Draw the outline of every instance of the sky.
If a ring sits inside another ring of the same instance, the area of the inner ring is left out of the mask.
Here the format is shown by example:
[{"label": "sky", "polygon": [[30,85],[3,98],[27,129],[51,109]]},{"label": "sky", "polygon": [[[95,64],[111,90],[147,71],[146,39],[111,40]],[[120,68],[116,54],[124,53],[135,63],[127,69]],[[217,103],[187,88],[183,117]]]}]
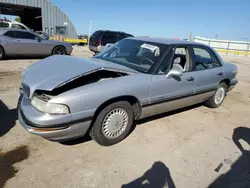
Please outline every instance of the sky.
[{"label": "sky", "polygon": [[78,34],[87,34],[89,29],[89,23],[92,19],[92,26],[91,33],[99,29],[119,30],[130,33],[134,35],[173,38],[188,38],[191,31],[194,36],[213,38],[217,35],[219,39],[238,40],[242,37],[250,39],[250,0],[50,0],[68,15],[76,28]]}]

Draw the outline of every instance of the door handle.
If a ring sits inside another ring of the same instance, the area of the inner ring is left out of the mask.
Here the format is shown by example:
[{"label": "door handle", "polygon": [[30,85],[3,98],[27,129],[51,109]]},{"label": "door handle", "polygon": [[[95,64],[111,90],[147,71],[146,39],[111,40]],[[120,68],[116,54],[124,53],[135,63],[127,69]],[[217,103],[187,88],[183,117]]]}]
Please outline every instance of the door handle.
[{"label": "door handle", "polygon": [[223,75],[223,72],[219,72],[219,73],[216,74],[220,76]]},{"label": "door handle", "polygon": [[20,40],[16,40],[16,42],[20,42]]},{"label": "door handle", "polygon": [[194,81],[194,77],[190,76],[190,77],[185,80],[189,81]]}]

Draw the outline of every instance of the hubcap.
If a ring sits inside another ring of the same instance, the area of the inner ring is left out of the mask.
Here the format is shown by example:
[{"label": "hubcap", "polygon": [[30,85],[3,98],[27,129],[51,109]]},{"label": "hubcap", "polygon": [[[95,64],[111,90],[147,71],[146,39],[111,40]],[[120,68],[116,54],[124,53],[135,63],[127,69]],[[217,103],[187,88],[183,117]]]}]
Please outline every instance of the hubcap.
[{"label": "hubcap", "polygon": [[109,112],[105,117],[102,124],[102,131],[105,137],[110,138],[116,138],[122,134],[125,131],[128,124],[128,115],[126,111],[120,108],[116,108]]},{"label": "hubcap", "polygon": [[222,87],[218,89],[215,94],[215,103],[218,105],[222,102],[225,96],[225,89]]},{"label": "hubcap", "polygon": [[64,55],[65,53],[64,49],[62,48],[57,48],[56,50],[56,54],[60,55]]}]

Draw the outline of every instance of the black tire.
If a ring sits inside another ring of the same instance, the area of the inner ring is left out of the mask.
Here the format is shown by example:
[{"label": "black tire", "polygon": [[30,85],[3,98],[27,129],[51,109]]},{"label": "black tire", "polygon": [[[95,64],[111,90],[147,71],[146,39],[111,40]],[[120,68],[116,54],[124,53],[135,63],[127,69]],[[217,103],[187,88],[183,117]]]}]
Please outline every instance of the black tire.
[{"label": "black tire", "polygon": [[[108,146],[113,145],[123,140],[129,133],[133,123],[134,119],[134,115],[132,107],[129,102],[125,101],[120,101],[111,104],[102,109],[101,111],[94,120],[92,128],[90,132],[90,134],[91,138],[97,142],[99,144],[103,146]],[[105,118],[113,109],[120,109],[124,110],[127,114],[128,119],[126,128],[125,129],[118,137],[114,138],[109,138],[106,136],[105,135],[102,130],[102,125]]]},{"label": "black tire", "polygon": [[[205,104],[207,107],[214,108],[218,108],[223,102],[227,92],[228,87],[226,83],[222,82],[223,83],[220,83],[216,91],[212,97],[208,100],[205,102]],[[225,92],[224,93],[223,99],[219,103],[215,101],[217,100],[215,99],[217,91],[221,89],[224,89]]]},{"label": "black tire", "polygon": [[52,51],[52,55],[66,55],[66,50],[64,46],[57,46],[55,47],[54,47]]},{"label": "black tire", "polygon": [[5,52],[3,48],[3,47],[0,46],[0,60],[3,60],[5,57]]}]

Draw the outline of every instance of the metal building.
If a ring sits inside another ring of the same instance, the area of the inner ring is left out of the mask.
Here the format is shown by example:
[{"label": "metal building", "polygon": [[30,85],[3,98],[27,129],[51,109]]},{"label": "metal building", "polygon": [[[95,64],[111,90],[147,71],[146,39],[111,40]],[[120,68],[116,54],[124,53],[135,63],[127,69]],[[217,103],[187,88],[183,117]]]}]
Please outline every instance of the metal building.
[{"label": "metal building", "polygon": [[77,34],[75,29],[72,23],[66,14],[61,11],[58,7],[48,0],[0,0],[0,14],[13,15],[20,17],[23,24],[27,25],[27,26],[35,31],[44,31],[51,35],[63,35],[69,38],[77,38]]}]

